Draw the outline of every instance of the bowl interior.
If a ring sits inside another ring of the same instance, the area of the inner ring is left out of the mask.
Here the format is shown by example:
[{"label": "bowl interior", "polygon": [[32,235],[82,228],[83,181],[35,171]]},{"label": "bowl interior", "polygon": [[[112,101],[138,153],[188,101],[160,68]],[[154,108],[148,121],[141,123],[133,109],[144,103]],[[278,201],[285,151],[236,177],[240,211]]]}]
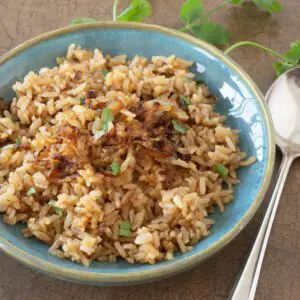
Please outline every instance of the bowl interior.
[{"label": "bowl interior", "polygon": [[[255,201],[268,168],[270,140],[267,129],[265,116],[262,110],[262,105],[257,99],[253,86],[234,69],[226,63],[219,59],[218,54],[205,48],[200,48],[196,45],[186,40],[173,36],[166,32],[154,31],[144,29],[115,27],[95,28],[81,28],[76,31],[52,37],[33,45],[29,48],[18,53],[12,58],[0,65],[0,96],[9,101],[14,94],[11,87],[15,81],[22,81],[25,74],[32,70],[37,71],[42,67],[53,67],[57,56],[64,56],[68,47],[72,42],[86,48],[99,48],[104,52],[112,55],[127,54],[131,58],[136,54],[148,57],[155,55],[161,55],[168,56],[172,54],[195,62],[191,70],[196,74],[196,78],[204,81],[218,98],[217,111],[227,116],[227,125],[240,130],[240,145],[243,150],[247,151],[248,155],[257,157],[257,163],[249,167],[240,169],[237,173],[242,182],[235,187],[235,200],[227,206],[223,214],[217,212],[211,216],[216,222],[212,229],[212,234],[197,244],[193,251],[183,254],[176,254],[176,261],[181,261],[215,245],[241,221]],[[34,239],[26,239],[22,237],[21,231],[22,225],[12,226],[5,225],[0,217],[0,236],[17,247],[34,256],[55,264],[69,268],[90,272],[105,273],[126,273],[149,270],[156,270],[160,268],[167,268],[175,262],[161,262],[155,265],[132,265],[120,259],[116,264],[93,263],[89,269],[70,261],[62,260],[48,254],[48,246]]]}]

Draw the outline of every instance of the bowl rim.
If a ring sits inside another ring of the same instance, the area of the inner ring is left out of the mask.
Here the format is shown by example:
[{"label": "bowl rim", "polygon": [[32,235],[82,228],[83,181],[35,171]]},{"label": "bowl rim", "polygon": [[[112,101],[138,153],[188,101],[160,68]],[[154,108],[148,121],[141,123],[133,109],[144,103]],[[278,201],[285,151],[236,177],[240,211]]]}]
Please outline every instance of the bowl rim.
[{"label": "bowl rim", "polygon": [[163,265],[154,269],[124,273],[121,274],[116,272],[106,273],[89,272],[59,265],[34,256],[10,243],[4,238],[0,237],[0,249],[10,256],[13,257],[22,263],[45,274],[60,278],[83,283],[109,285],[115,285],[139,283],[156,280],[165,277],[173,275],[192,267],[208,258],[221,249],[236,237],[249,222],[252,218],[262,202],[270,183],[275,159],[275,140],[272,120],[264,97],[259,89],[247,73],[234,61],[228,56],[218,49],[204,41],[198,39],[187,34],[171,29],[162,26],[130,22],[103,21],[103,22],[92,23],[65,27],[39,35],[23,43],[9,51],[0,58],[0,67],[6,62],[25,50],[41,42],[63,35],[78,31],[83,31],[91,29],[98,29],[100,30],[108,28],[125,29],[135,29],[143,31],[159,32],[187,42],[212,54],[227,65],[230,69],[234,70],[247,85],[256,98],[260,106],[265,123],[268,139],[268,159],[263,180],[255,199],[240,221],[218,241],[214,243],[205,249],[195,253],[188,257],[181,260],[175,260],[166,265]]}]

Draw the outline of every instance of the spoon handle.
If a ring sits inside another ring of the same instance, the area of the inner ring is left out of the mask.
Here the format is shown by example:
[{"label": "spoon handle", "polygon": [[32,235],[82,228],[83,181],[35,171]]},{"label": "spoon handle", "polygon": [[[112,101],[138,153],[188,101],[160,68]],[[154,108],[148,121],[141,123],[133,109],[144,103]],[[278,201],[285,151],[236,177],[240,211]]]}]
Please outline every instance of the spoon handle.
[{"label": "spoon handle", "polygon": [[282,162],[279,170],[279,174],[278,179],[266,212],[258,233],[254,243],[243,270],[238,280],[236,285],[233,289],[229,298],[229,299],[234,300],[252,300],[254,299],[258,281],[268,241],[272,227],[282,191],[290,168],[291,164],[295,158],[295,155],[284,154]]}]

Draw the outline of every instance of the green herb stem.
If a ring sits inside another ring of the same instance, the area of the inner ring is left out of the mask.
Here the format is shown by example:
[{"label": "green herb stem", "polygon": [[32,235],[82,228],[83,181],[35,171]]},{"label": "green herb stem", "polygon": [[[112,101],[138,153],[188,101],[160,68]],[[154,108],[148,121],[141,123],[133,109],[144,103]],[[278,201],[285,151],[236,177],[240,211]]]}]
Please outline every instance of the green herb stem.
[{"label": "green herb stem", "polygon": [[234,44],[227,48],[224,52],[225,54],[229,54],[232,51],[242,46],[249,46],[257,48],[262,50],[267,53],[272,55],[284,61],[288,61],[290,60],[281,55],[277,52],[271,49],[254,42],[248,41],[241,41],[243,42],[238,42]]},{"label": "green herb stem", "polygon": [[206,17],[207,19],[211,16],[216,13],[223,8],[229,4],[230,4],[231,0],[225,0],[222,4],[218,5],[212,9],[210,10],[206,13]]},{"label": "green herb stem", "polygon": [[179,29],[181,32],[189,32],[190,28],[187,24],[186,26]]},{"label": "green herb stem", "polygon": [[199,19],[198,19],[190,23],[189,23],[185,26],[180,29],[180,31],[184,32],[188,32],[195,26],[200,25],[202,25],[200,24],[204,22],[206,18],[201,19],[203,18]]},{"label": "green herb stem", "polygon": [[200,25],[208,20],[212,15],[216,13],[224,7],[229,4],[230,4],[231,0],[225,0],[223,3],[215,7],[207,12],[203,17],[203,18],[196,19],[196,20],[192,22],[187,24],[183,27],[179,30],[183,32],[187,32],[189,31],[194,27]]},{"label": "green herb stem", "polygon": [[113,9],[113,21],[116,21],[117,19],[117,9],[119,0],[115,0],[114,2]]}]

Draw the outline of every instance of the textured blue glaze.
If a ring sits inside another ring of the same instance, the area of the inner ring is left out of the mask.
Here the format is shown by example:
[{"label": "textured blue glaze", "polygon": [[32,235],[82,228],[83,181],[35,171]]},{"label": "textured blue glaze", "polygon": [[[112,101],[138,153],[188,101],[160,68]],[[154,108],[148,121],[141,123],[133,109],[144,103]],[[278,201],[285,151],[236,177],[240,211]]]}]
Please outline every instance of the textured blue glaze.
[{"label": "textured blue glaze", "polygon": [[[211,216],[216,222],[212,229],[212,234],[196,245],[193,251],[183,254],[176,254],[176,260],[182,260],[216,243],[242,219],[255,199],[265,174],[268,158],[268,150],[269,138],[267,134],[266,123],[260,105],[252,91],[249,82],[243,81],[235,71],[214,55],[186,41],[162,32],[156,32],[134,29],[111,28],[99,29],[92,28],[66,34],[41,42],[18,54],[0,66],[0,96],[9,102],[13,94],[11,86],[17,80],[21,81],[26,73],[32,70],[37,71],[42,67],[53,67],[57,56],[64,56],[68,46],[72,43],[78,44],[85,48],[99,48],[112,55],[127,53],[130,58],[136,54],[149,57],[156,55],[174,55],[196,62],[192,69],[198,79],[204,80],[218,99],[216,108],[221,114],[228,115],[227,124],[233,128],[240,130],[240,145],[242,149],[248,152],[249,156],[256,156],[258,160],[254,165],[239,170],[238,175],[242,183],[235,188],[235,200],[226,207],[225,213],[221,214],[217,212]],[[47,253],[48,246],[34,239],[24,239],[20,231],[22,225],[10,226],[4,224],[1,217],[0,222],[0,235],[17,247],[33,255],[49,262],[75,270],[83,270],[87,272],[106,273],[127,273],[159,269],[163,266],[171,266],[174,262],[161,262],[155,265],[131,265],[120,259],[116,264],[110,264],[94,262],[89,269],[76,263],[51,256]]]}]

